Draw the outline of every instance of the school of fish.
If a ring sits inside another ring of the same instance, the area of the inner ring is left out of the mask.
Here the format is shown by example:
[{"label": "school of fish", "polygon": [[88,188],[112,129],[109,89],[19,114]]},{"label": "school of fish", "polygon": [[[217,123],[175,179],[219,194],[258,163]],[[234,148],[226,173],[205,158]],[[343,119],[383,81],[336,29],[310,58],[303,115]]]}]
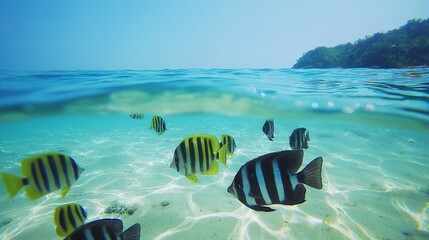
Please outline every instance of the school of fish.
[{"label": "school of fish", "polygon": [[[305,128],[296,128],[289,137],[289,144],[291,149],[268,153],[250,160],[241,166],[227,190],[233,196],[244,205],[255,211],[270,212],[276,210],[267,206],[276,205],[294,205],[305,202],[306,185],[316,189],[322,189],[322,157],[315,158],[300,171],[304,156],[304,149],[308,149],[310,140],[309,131]],[[0,173],[1,178],[10,199],[14,197],[23,187],[28,199],[33,200],[38,199],[57,190],[61,190],[60,197],[64,198],[70,190],[71,186],[77,181],[84,171],[73,158],[65,154],[56,152],[47,152],[21,160],[21,171],[22,177],[7,173]],[[227,134],[222,135],[219,142],[216,136],[205,134],[193,134],[182,140],[175,149],[170,167],[187,178],[192,183],[200,182],[198,175],[210,175],[217,174],[219,170],[218,161],[226,167],[228,158],[232,158],[237,146],[234,138]],[[57,235],[68,240],[113,239],[136,240],[140,239],[140,224],[136,223],[123,232],[123,222],[118,219],[100,219],[85,223],[87,219],[87,213],[83,206],[75,203],[59,205],[54,211],[54,223]],[[162,135],[167,129],[165,120],[159,116],[153,116],[150,126],[158,135]],[[262,125],[262,131],[270,141],[274,141],[274,119],[269,119]],[[133,119],[142,120],[145,114],[135,113],[128,116]]]}]

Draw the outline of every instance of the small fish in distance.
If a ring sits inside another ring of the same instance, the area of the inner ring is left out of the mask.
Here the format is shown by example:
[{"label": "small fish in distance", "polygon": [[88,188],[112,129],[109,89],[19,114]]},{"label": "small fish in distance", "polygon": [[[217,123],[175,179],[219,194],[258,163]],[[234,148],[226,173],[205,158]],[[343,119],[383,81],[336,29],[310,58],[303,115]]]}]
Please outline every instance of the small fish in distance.
[{"label": "small fish in distance", "polygon": [[303,161],[303,150],[286,150],[267,154],[249,161],[243,165],[235,176],[233,181],[227,190],[230,193],[246,206],[256,211],[270,212],[275,210],[266,205],[278,204],[287,205],[296,205],[304,202],[306,190],[304,184],[317,189],[322,189],[322,181],[321,174],[323,158],[319,157],[310,162],[301,172],[297,172]]},{"label": "small fish in distance", "polygon": [[305,128],[298,128],[294,130],[289,138],[289,143],[292,150],[307,149],[308,149],[309,146],[308,143],[310,140],[309,131]]},{"label": "small fish in distance", "polygon": [[220,147],[222,148],[225,144],[226,146],[226,154],[230,159],[235,151],[236,147],[236,143],[233,137],[229,135],[225,134],[221,136],[221,143]]},{"label": "small fish in distance", "polygon": [[274,139],[274,123],[272,119],[269,119],[268,121],[267,119],[262,128],[263,133],[265,134],[270,141],[273,141]]},{"label": "small fish in distance", "polygon": [[153,130],[159,134],[157,135],[159,135],[163,134],[166,130],[166,124],[163,118],[159,116],[154,116],[152,119],[151,125],[150,128],[153,129],[155,129]]},{"label": "small fish in distance", "polygon": [[133,119],[143,119],[144,118],[144,114],[130,114],[130,117]]}]

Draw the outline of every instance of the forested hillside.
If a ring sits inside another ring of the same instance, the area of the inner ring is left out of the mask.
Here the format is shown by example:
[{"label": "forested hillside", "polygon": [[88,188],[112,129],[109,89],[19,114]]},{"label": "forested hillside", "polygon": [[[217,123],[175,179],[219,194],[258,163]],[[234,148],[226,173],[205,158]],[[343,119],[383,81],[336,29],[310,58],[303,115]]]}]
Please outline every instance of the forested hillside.
[{"label": "forested hillside", "polygon": [[304,54],[292,68],[357,68],[361,67],[376,68],[399,68],[419,66],[429,66],[429,19],[423,20],[416,20],[414,19],[398,29],[393,30],[386,33],[377,33],[370,37],[356,41],[354,44],[350,43],[340,45],[331,48],[325,47],[319,47]]}]

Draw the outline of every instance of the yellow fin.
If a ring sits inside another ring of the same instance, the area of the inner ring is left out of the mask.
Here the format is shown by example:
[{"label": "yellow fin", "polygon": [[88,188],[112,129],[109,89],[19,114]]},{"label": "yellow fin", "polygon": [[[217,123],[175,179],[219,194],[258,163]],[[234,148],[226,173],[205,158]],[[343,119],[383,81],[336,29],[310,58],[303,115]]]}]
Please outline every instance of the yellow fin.
[{"label": "yellow fin", "polygon": [[46,194],[41,193],[37,188],[33,181],[32,183],[27,186],[25,190],[27,197],[31,200],[39,199],[40,198]]},{"label": "yellow fin", "polygon": [[61,228],[57,226],[56,229],[56,234],[60,237],[66,237],[68,236],[67,232],[63,231],[62,228]]},{"label": "yellow fin", "polygon": [[24,185],[23,180],[23,179],[19,177],[12,174],[6,173],[1,173],[3,182],[7,192],[10,199],[14,197]]},{"label": "yellow fin", "polygon": [[219,151],[218,153],[219,159],[220,162],[223,163],[223,164],[226,168],[226,158],[227,160],[226,153],[227,145],[224,145]]},{"label": "yellow fin", "polygon": [[213,160],[211,163],[210,169],[206,172],[202,174],[206,175],[213,175],[218,173],[218,166],[217,162]]},{"label": "yellow fin", "polygon": [[194,183],[199,183],[199,181],[198,177],[194,174],[189,174],[191,175],[186,175],[186,178],[190,181]]},{"label": "yellow fin", "polygon": [[68,187],[64,187],[61,192],[61,198],[64,198],[67,193],[69,192],[70,188],[70,186],[66,186]]}]

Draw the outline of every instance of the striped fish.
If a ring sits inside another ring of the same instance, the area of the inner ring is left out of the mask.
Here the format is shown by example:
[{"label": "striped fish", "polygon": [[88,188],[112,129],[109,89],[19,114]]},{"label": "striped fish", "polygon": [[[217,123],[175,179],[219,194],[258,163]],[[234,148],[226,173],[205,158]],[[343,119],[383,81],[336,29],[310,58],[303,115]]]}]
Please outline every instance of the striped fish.
[{"label": "striped fish", "polygon": [[266,136],[267,136],[270,141],[273,141],[274,137],[274,123],[272,119],[269,119],[268,121],[267,119],[262,128],[262,130]]},{"label": "striped fish", "polygon": [[225,134],[221,136],[221,142],[220,146],[222,149],[222,146],[226,145],[226,153],[229,158],[231,158],[233,154],[234,153],[236,148],[236,144],[234,138],[232,136]]},{"label": "striped fish", "polygon": [[140,224],[136,223],[125,231],[123,233],[123,222],[118,219],[101,219],[83,225],[79,227],[72,233],[63,240],[140,240]]},{"label": "striped fish", "polygon": [[301,172],[297,173],[303,161],[303,150],[288,150],[278,152],[270,153],[251,160],[242,166],[236,174],[232,183],[228,188],[228,192],[234,196],[241,202],[248,207],[256,211],[263,211],[267,212],[275,210],[265,206],[274,204],[293,205],[299,204],[304,202],[306,189],[303,184],[310,186],[317,189],[322,189],[321,171],[323,159],[319,157],[310,162]]},{"label": "striped fish", "polygon": [[144,114],[130,114],[130,117],[133,119],[143,119],[144,118]]},{"label": "striped fish", "polygon": [[190,181],[196,183],[200,181],[195,174],[212,175],[218,173],[218,165],[215,159],[219,159],[226,167],[226,145],[221,148],[216,136],[196,134],[197,135],[192,135],[184,139],[175,150],[173,160],[169,167],[186,176]]},{"label": "striped fish", "polygon": [[290,146],[293,150],[304,149],[308,149],[308,143],[310,140],[309,131],[305,128],[296,128],[292,133],[289,139],[289,142]]},{"label": "striped fish", "polygon": [[14,197],[19,191],[19,190],[25,186],[25,192],[30,200],[35,200],[54,191],[61,189],[61,197],[64,197],[70,189],[71,185],[75,183],[84,169],[78,166],[74,160],[71,157],[61,153],[45,153],[28,158],[21,161],[21,171],[24,178],[19,177],[8,173],[1,173],[9,198]]},{"label": "striped fish", "polygon": [[56,226],[56,231],[57,235],[61,237],[65,237],[69,235],[78,227],[84,224],[87,218],[87,213],[81,205],[72,203],[71,204],[67,204],[59,206],[55,209],[54,214],[54,222]]},{"label": "striped fish", "polygon": [[164,133],[166,129],[166,124],[163,118],[162,118],[158,116],[154,116],[152,119],[151,125],[150,128],[155,130],[156,133],[157,131],[158,135],[160,135]]}]

